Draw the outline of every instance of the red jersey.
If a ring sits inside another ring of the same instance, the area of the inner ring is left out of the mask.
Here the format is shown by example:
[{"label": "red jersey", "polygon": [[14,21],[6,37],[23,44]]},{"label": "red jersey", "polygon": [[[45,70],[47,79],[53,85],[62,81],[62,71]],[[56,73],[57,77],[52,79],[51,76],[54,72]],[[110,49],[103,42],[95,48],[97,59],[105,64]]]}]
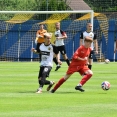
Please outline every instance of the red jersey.
[{"label": "red jersey", "polygon": [[72,58],[71,65],[73,65],[77,66],[75,65],[82,66],[88,63],[86,62],[88,61],[83,60],[85,61],[81,60],[78,60],[78,57],[83,58],[88,57],[91,51],[91,48],[85,48],[83,45],[79,47],[74,54]]}]

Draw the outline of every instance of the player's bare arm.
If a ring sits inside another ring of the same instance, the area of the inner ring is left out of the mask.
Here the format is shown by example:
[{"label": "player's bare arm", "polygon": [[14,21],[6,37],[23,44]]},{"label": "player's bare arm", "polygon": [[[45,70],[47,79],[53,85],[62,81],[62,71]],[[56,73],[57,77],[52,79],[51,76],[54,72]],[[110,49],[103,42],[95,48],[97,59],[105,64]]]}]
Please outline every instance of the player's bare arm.
[{"label": "player's bare arm", "polygon": [[97,55],[98,53],[98,45],[97,40],[98,39],[94,40],[94,45],[95,49]]},{"label": "player's bare arm", "polygon": [[116,53],[117,51],[117,39],[116,42],[114,53]]},{"label": "player's bare arm", "polygon": [[39,34],[37,34],[36,37],[41,38],[42,38],[44,37]]},{"label": "player's bare arm", "polygon": [[83,31],[80,35],[80,46],[83,45]]},{"label": "player's bare arm", "polygon": [[83,39],[80,39],[80,46],[83,45]]},{"label": "player's bare arm", "polygon": [[38,53],[36,49],[34,48],[32,48],[31,51],[35,53]]},{"label": "player's bare arm", "polygon": [[66,39],[67,37],[67,35],[65,34],[61,37],[56,37],[56,39]]},{"label": "player's bare arm", "polygon": [[[88,57],[86,57],[82,58],[78,56],[78,52],[74,54],[73,58],[77,60],[86,61],[88,60]],[[79,50],[80,52],[80,49]]]},{"label": "player's bare arm", "polygon": [[86,61],[88,60],[88,57],[83,57],[85,58],[78,57],[77,60]]}]

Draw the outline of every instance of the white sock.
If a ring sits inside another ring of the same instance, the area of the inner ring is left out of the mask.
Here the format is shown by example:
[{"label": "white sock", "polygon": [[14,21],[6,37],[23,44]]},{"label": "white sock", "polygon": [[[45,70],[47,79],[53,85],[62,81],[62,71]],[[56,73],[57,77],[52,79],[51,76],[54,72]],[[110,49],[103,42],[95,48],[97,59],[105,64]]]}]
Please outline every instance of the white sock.
[{"label": "white sock", "polygon": [[50,81],[51,86],[53,83],[53,81]]},{"label": "white sock", "polygon": [[80,83],[76,86],[82,86]]},{"label": "white sock", "polygon": [[40,88],[38,89],[42,91],[42,87],[38,87]]}]

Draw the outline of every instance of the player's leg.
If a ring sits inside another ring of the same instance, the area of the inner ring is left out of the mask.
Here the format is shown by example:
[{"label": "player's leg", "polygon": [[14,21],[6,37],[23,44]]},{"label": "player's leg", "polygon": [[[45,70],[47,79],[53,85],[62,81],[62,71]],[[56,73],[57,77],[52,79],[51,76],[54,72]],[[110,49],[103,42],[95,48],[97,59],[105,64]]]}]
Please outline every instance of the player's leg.
[{"label": "player's leg", "polygon": [[[56,70],[57,72],[60,67],[61,69],[61,64],[58,63],[56,57],[54,55],[53,61],[55,62],[56,66],[55,72]],[[58,46],[57,48],[58,52],[60,48]],[[58,56],[59,58],[60,61],[60,52]],[[61,61],[61,63],[62,63],[62,62]]]},{"label": "player's leg", "polygon": [[71,63],[67,71],[65,76],[61,78],[51,91],[51,93],[53,93],[66,81],[73,73],[77,71],[77,66],[72,66]]},{"label": "player's leg", "polygon": [[[49,84],[46,90],[49,91],[51,88],[55,83],[54,81],[48,81],[48,85]],[[45,82],[47,83],[47,79]],[[47,84],[46,83],[46,85],[47,85]]]},{"label": "player's leg", "polygon": [[70,65],[70,62],[66,54],[66,50],[64,44],[62,47],[61,45],[60,51],[62,55],[68,66]]},{"label": "player's leg", "polygon": [[58,64],[58,63],[55,55],[54,54],[53,61],[54,61],[57,66]]},{"label": "player's leg", "polygon": [[[49,91],[51,88],[55,83],[54,81],[50,81],[46,79],[45,80],[45,85],[49,85],[48,86],[46,90]],[[47,72],[46,77],[49,77],[49,75],[51,71],[52,67],[49,67],[48,65],[48,74]]]},{"label": "player's leg", "polygon": [[42,80],[41,78],[42,82],[40,83],[43,83],[43,87],[44,85],[48,85],[47,90],[48,92],[51,88],[55,83],[56,82],[52,81],[46,80],[47,76],[48,78],[52,68],[53,67],[47,66],[45,67],[44,68],[44,69],[42,73]]},{"label": "player's leg", "polygon": [[79,72],[81,75],[84,74],[86,75],[83,75],[83,77],[76,87],[75,88],[75,89],[81,91],[82,92],[86,91],[81,87],[92,77],[93,73],[89,68],[88,69],[86,65],[83,69],[79,70]]},{"label": "player's leg", "polygon": [[[55,56],[53,59],[54,63],[55,61],[56,67],[55,71],[58,71],[59,68],[61,68],[62,61],[61,64],[57,62],[57,60]],[[58,55],[60,61],[60,52]]]},{"label": "player's leg", "polygon": [[42,76],[41,77],[39,80],[39,92],[42,92],[42,89],[45,84],[48,85],[46,84],[50,85],[54,84],[54,82],[46,80],[47,76],[48,77],[50,72],[52,68],[48,66],[44,66],[39,68],[41,69],[40,72],[40,76],[38,77]]},{"label": "player's leg", "polygon": [[92,69],[93,57],[94,53],[93,49],[90,53],[88,60],[89,63],[88,66],[89,69]]},{"label": "player's leg", "polygon": [[82,86],[92,77],[93,73],[91,70],[89,70],[85,71],[85,73],[87,75],[84,75],[80,82],[80,83]]},{"label": "player's leg", "polygon": [[59,79],[61,80],[59,80],[51,91],[51,93],[53,93],[66,81],[71,75],[72,74],[67,74],[63,77]]},{"label": "player's leg", "polygon": [[42,74],[44,67],[40,67],[39,74],[38,73],[38,78],[39,88],[38,88],[36,93],[42,93],[42,89],[43,87],[41,85]]},{"label": "player's leg", "polygon": [[66,54],[62,55],[68,66],[70,65],[70,62]]}]

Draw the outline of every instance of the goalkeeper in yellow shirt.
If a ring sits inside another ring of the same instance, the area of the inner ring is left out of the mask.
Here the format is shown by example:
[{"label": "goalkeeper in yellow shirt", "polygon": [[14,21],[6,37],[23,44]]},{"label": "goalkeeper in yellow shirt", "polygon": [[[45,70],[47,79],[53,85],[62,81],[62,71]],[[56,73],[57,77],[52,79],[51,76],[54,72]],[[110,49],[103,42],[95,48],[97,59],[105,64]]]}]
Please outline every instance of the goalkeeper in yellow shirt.
[{"label": "goalkeeper in yellow shirt", "polygon": [[[36,44],[36,50],[39,50],[40,45],[43,43],[44,43],[44,34],[47,33],[47,30],[44,29],[44,25],[42,24],[39,25],[40,29],[38,31],[37,29],[35,42]],[[41,56],[39,56],[40,58],[41,60]]]}]

